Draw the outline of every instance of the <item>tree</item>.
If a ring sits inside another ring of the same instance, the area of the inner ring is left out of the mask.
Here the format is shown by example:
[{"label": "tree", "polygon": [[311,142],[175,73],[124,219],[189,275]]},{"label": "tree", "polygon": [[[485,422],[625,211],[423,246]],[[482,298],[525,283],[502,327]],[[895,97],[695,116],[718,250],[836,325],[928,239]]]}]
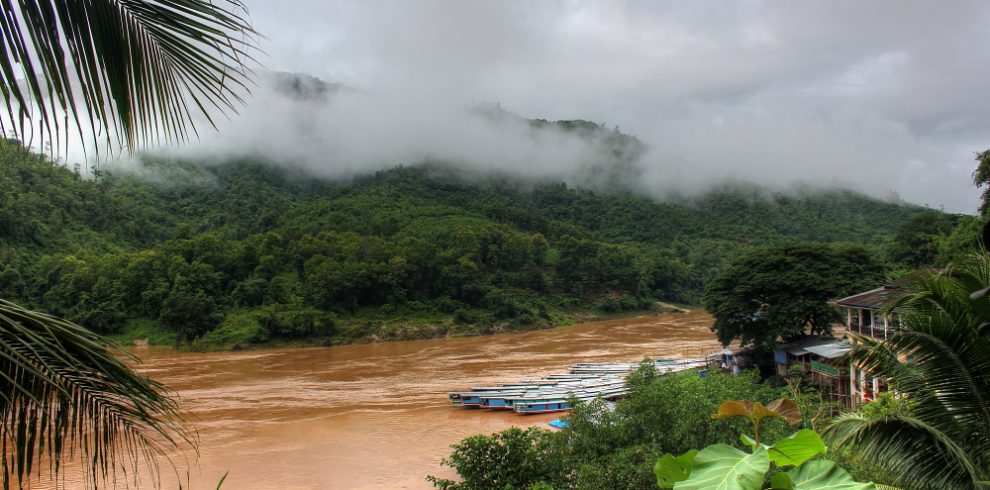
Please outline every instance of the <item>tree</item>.
[{"label": "tree", "polygon": [[[26,129],[40,125],[40,137],[58,141],[71,120],[80,133],[103,137],[109,146],[124,144],[130,150],[147,141],[185,140],[195,128],[190,115],[193,106],[211,121],[207,107],[222,111],[234,109],[250,73],[247,65],[253,51],[255,35],[240,0],[209,1],[201,0],[30,0],[0,6],[3,54],[0,58],[0,86],[7,111],[6,120],[0,119],[0,131],[11,131],[23,138],[34,137]],[[120,356],[128,357],[115,344],[76,325],[0,300],[0,433],[3,439],[3,486],[30,475],[40,453],[57,473],[73,453],[87,461],[87,478],[94,483],[108,478],[128,460],[134,465],[144,458],[155,471],[154,458],[166,448],[188,440],[175,404],[164,387],[135,372]]]},{"label": "tree", "polygon": [[463,481],[459,482],[430,476],[426,478],[434,487],[451,490],[514,489],[527,489],[539,483],[550,483],[553,489],[565,481],[567,474],[564,458],[566,441],[557,434],[534,427],[524,430],[514,427],[490,436],[478,435],[467,438],[452,446],[454,452],[440,464],[455,468]]},{"label": "tree", "polygon": [[959,217],[932,210],[920,213],[912,217],[899,228],[888,250],[889,257],[892,262],[908,265],[911,269],[934,265],[942,247],[947,238],[953,231],[959,221]]},{"label": "tree", "polygon": [[990,212],[990,150],[986,150],[976,155],[976,160],[979,164],[973,174],[973,180],[977,188],[987,186],[981,196],[982,201],[978,210],[982,216],[986,217]]},{"label": "tree", "polygon": [[840,297],[877,286],[882,277],[883,268],[874,262],[867,250],[857,246],[834,246],[814,244],[761,249],[754,250],[731,262],[709,285],[702,300],[705,307],[716,318],[712,328],[725,346],[735,340],[740,340],[744,346],[753,346],[766,350],[772,349],[779,338],[789,338],[807,334],[831,334],[831,323],[837,320],[837,313],[828,303],[829,299]]},{"label": "tree", "polygon": [[990,255],[982,251],[943,271],[924,274],[903,296],[894,300],[887,308],[900,310],[901,327],[884,342],[859,337],[862,347],[851,354],[853,361],[873,375],[886,379],[892,390],[911,404],[907,413],[892,412],[876,417],[854,414],[842,415],[826,429],[825,435],[837,449],[849,449],[860,459],[886,469],[895,480],[889,483],[907,488],[930,489],[950,488],[967,489],[985,488],[990,477],[990,325],[990,301],[985,297],[971,300],[970,293],[990,286]]}]

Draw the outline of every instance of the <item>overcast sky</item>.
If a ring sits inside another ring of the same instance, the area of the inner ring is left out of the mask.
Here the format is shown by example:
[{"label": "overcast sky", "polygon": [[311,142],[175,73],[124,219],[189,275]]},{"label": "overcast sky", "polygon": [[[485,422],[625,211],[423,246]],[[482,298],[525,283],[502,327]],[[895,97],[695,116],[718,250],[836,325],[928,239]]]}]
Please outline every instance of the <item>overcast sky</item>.
[{"label": "overcast sky", "polygon": [[[421,154],[444,155],[445,138],[427,136],[432,132],[456,132],[459,122],[437,123],[446,109],[423,115],[432,107],[455,108],[496,101],[508,110],[530,118],[594,120],[641,138],[653,149],[643,159],[645,186],[695,188],[737,178],[782,187],[798,182],[822,185],[849,185],[884,199],[895,194],[908,201],[957,212],[975,212],[979,193],[970,182],[975,153],[990,146],[990,2],[832,1],[643,1],[408,1],[246,0],[254,23],[263,36],[264,64],[267,69],[306,73],[355,88],[379,101],[350,109],[373,112],[349,130],[332,134],[320,141],[338,149],[349,145],[390,147],[387,134],[401,140],[406,129],[421,141]],[[279,124],[268,109],[245,112],[256,140]],[[398,164],[411,143],[407,141],[380,155],[378,165]],[[356,158],[324,158],[327,169],[365,167]],[[333,154],[369,160],[368,149],[350,148]],[[498,154],[485,156],[483,164],[499,166]],[[471,141],[463,142],[458,157],[471,152]],[[523,168],[544,164],[538,157]],[[520,158],[532,149],[505,156]],[[419,118],[432,120],[416,128]]]}]

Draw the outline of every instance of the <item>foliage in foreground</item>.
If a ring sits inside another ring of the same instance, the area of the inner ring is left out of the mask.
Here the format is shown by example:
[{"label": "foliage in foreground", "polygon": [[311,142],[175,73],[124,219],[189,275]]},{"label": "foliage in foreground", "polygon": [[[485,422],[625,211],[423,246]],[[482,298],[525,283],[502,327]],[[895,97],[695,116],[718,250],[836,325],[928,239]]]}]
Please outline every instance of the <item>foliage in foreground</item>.
[{"label": "foliage in foreground", "polygon": [[197,133],[192,115],[200,113],[212,124],[212,116],[235,110],[252,79],[249,63],[256,52],[256,34],[247,18],[247,10],[240,0],[207,1],[171,0],[141,1],[95,0],[87,1],[20,1],[17,8],[4,3],[4,54],[0,61],[0,86],[6,102],[6,118],[0,118],[0,132],[11,132],[23,139],[38,137],[61,142],[72,121],[85,141],[85,135],[104,142],[111,148],[122,144],[133,150],[142,143],[184,140]]},{"label": "foliage in foreground", "polygon": [[761,426],[766,419],[780,418],[793,425],[803,420],[797,404],[787,399],[778,399],[765,406],[758,402],[733,400],[723,403],[714,418],[745,417],[753,423],[753,438],[743,434],[739,437],[751,452],[747,452],[725,444],[716,444],[700,450],[691,450],[677,457],[667,453],[658,460],[654,470],[659,488],[679,490],[701,490],[715,488],[726,490],[759,490],[765,488],[776,490],[810,490],[828,488],[851,490],[866,490],[874,488],[873,483],[857,483],[847,472],[832,461],[812,458],[825,454],[827,448],[818,433],[810,429],[802,429],[771,445],[761,444]]},{"label": "foliage in foreground", "polygon": [[156,459],[168,449],[184,446],[192,441],[183,426],[176,402],[162,385],[136,373],[123,359],[134,361],[132,357],[104,338],[72,323],[25,309],[0,299],[0,438],[4,442],[2,455],[4,486],[22,480],[41,464],[50,465],[54,477],[70,459],[82,461],[88,482],[108,481],[120,467],[132,472],[139,460],[145,460],[155,474],[158,469]]},{"label": "foliage in foreground", "polygon": [[990,339],[990,301],[986,297],[971,299],[969,295],[990,285],[990,255],[983,251],[943,271],[925,273],[904,295],[888,307],[900,309],[902,326],[884,344],[868,338],[858,338],[864,347],[852,353],[854,360],[875,375],[884,377],[899,396],[907,400],[908,407],[895,407],[878,417],[850,414],[839,417],[824,433],[834,446],[888,470],[894,484],[910,488],[929,489],[949,488],[968,489],[985,488],[990,480]]}]

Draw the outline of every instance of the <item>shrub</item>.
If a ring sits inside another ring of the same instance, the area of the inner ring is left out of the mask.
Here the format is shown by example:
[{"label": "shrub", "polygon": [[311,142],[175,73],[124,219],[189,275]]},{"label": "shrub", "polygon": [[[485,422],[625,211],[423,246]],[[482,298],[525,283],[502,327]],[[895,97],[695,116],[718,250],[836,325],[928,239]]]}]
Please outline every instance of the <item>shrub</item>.
[{"label": "shrub", "polygon": [[554,488],[565,483],[569,472],[565,463],[566,441],[558,434],[542,429],[532,427],[525,430],[513,428],[488,436],[482,435],[472,436],[452,446],[454,450],[450,457],[440,463],[454,468],[461,477],[460,483],[430,476],[426,479],[438,488],[456,490],[523,489],[542,483],[544,488]]}]

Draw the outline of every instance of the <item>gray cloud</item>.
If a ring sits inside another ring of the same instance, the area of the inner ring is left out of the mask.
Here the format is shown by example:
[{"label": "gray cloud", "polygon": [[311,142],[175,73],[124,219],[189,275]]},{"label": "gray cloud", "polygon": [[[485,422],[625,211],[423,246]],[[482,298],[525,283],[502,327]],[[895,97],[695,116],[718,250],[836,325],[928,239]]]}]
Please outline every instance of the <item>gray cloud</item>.
[{"label": "gray cloud", "polygon": [[642,159],[642,185],[649,190],[702,190],[727,179],[743,179],[785,188],[796,183],[851,186],[882,198],[896,193],[906,200],[963,212],[975,211],[979,194],[969,181],[975,152],[990,145],[990,94],[989,5],[982,2],[858,1],[736,2],[551,2],[391,1],[355,2],[248,0],[255,26],[266,36],[267,68],[305,73],[358,89],[320,105],[287,100],[262,87],[242,114],[216,135],[205,133],[201,142],[180,150],[185,154],[262,153],[329,175],[386,167],[423,158],[451,159],[474,168],[496,168],[550,177],[571,174],[596,158],[597,146],[582,139],[551,132],[532,134],[525,125],[497,124],[470,115],[469,106],[495,102],[525,117],[594,120],[637,136],[651,146]]}]

